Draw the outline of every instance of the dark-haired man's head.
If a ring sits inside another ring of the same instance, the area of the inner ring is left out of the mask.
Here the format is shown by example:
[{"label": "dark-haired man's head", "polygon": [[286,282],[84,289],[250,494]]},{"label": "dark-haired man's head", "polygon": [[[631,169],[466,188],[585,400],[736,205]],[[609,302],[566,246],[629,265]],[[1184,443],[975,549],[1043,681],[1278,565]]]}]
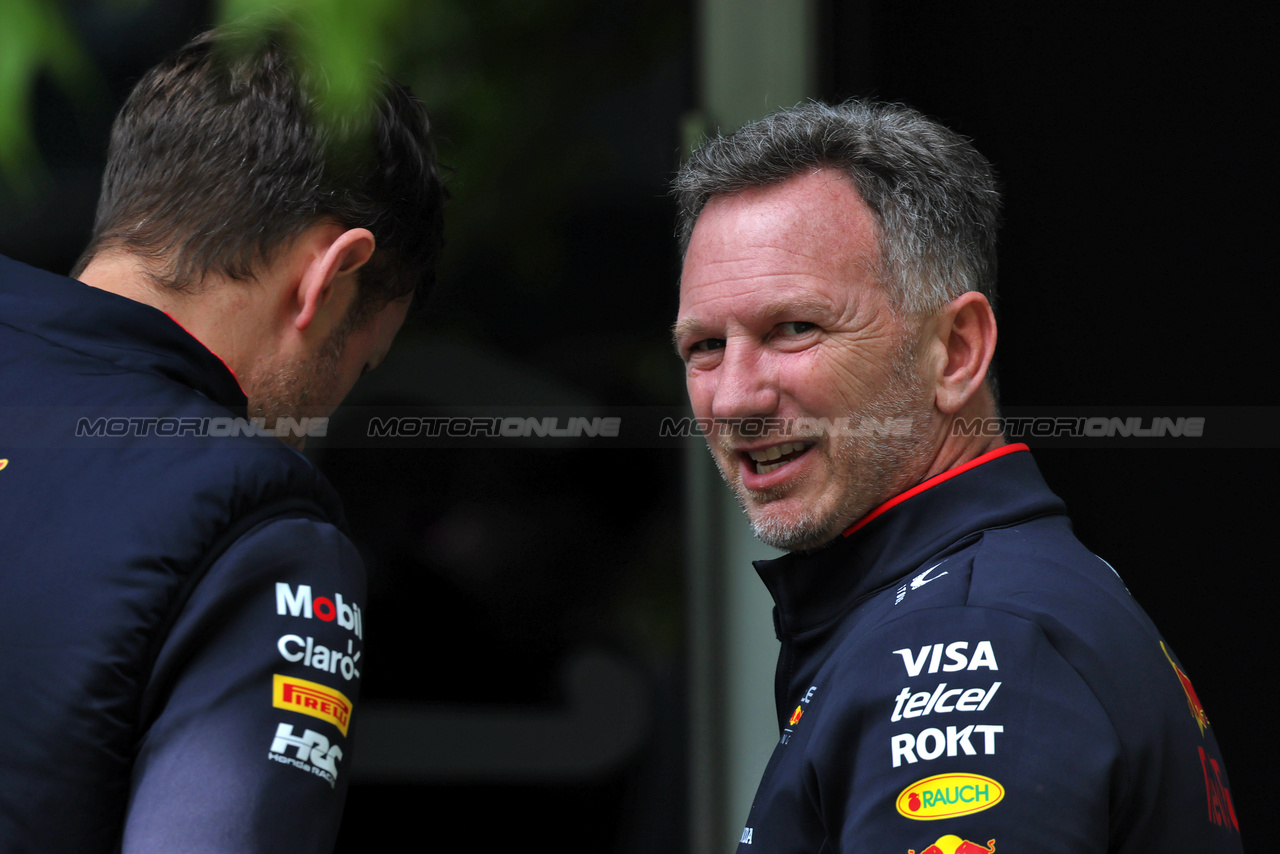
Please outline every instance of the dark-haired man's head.
[{"label": "dark-haired man's head", "polygon": [[[330,410],[359,375],[382,357],[410,301],[433,285],[442,242],[444,193],[425,107],[406,89],[378,72],[371,104],[363,115],[337,115],[325,105],[325,73],[298,61],[286,33],[253,38],[214,31],[198,37],[150,71],[136,85],[115,121],[92,239],[72,274],[84,281],[154,305],[170,313],[233,369],[250,399],[252,413],[268,416],[291,414],[303,403]],[[347,367],[342,358],[351,342],[367,344],[368,356]]]}]

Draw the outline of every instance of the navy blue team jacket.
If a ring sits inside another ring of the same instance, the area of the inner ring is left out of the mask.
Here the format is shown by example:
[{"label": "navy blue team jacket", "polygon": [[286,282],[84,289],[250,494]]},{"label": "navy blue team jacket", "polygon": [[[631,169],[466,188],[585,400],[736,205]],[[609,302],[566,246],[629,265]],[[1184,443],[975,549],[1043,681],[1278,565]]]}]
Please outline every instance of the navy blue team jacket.
[{"label": "navy blue team jacket", "polygon": [[1024,445],[1008,445],[937,477],[884,505],[833,545],[811,555],[793,554],[755,564],[775,600],[775,627],[782,645],[775,683],[780,736],[742,833],[739,854],[842,852],[977,854],[981,852],[1237,852],[1242,849],[1229,780],[1207,716],[1177,658],[1111,567],[1077,542],[1061,501],[1048,490]]},{"label": "navy blue team jacket", "polygon": [[306,459],[274,438],[246,435],[245,397],[228,368],[166,315],[150,307],[0,257],[0,850],[49,852],[302,852],[331,850],[338,825],[350,761],[349,735],[362,667],[364,568],[343,529],[336,495]]}]

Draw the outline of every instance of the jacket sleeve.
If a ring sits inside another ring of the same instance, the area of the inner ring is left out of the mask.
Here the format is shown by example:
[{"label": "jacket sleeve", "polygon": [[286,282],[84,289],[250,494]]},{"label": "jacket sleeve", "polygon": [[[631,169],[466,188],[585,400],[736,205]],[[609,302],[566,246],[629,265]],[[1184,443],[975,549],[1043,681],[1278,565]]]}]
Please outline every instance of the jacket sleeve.
[{"label": "jacket sleeve", "polygon": [[810,715],[814,730],[806,751],[809,796],[819,811],[829,839],[843,852],[872,850],[937,854],[980,854],[999,845],[1000,850],[1071,854],[1107,851],[1112,799],[1125,789],[1123,751],[1106,712],[1083,679],[1031,621],[1000,611],[968,607],[922,610],[888,624],[858,644],[859,649],[830,679],[828,709],[813,708]]},{"label": "jacket sleeve", "polygon": [[183,608],[160,651],[149,690],[159,692],[156,718],[142,735],[134,773],[123,841],[123,852],[319,852],[333,849],[341,816],[351,758],[350,727],[363,667],[364,568],[354,545],[333,526],[307,517],[265,521],[239,539],[212,565]]}]

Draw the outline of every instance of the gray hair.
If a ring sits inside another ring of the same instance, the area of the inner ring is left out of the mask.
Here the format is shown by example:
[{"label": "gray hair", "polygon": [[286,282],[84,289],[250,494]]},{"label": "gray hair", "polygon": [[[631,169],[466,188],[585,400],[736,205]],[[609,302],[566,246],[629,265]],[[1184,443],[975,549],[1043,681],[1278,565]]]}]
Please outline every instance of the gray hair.
[{"label": "gray hair", "polygon": [[992,167],[969,140],[906,106],[853,100],[834,107],[812,101],[772,115],[706,142],[681,168],[672,186],[680,217],[678,234],[682,254],[686,251],[699,214],[711,197],[778,183],[812,168],[840,168],[850,179],[879,224],[880,277],[896,307],[910,313],[931,313],[966,291],[980,291],[994,306],[997,264],[996,235],[1000,217],[1000,194]]}]

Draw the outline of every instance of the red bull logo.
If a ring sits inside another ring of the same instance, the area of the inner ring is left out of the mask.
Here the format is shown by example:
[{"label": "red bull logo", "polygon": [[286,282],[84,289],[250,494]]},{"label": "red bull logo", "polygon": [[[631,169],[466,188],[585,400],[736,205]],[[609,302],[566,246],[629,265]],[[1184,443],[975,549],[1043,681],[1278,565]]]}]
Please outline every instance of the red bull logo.
[{"label": "red bull logo", "polygon": [[1235,813],[1230,791],[1223,781],[1221,767],[1216,759],[1207,757],[1203,747],[1197,747],[1204,774],[1209,820],[1218,826],[1232,828],[1239,833],[1238,820]]},{"label": "red bull logo", "polygon": [[[923,850],[920,854],[993,854],[995,850],[995,839],[990,839],[985,847],[953,835],[947,835],[938,839],[934,844]],[[908,849],[908,854],[917,854],[913,849]]]},{"label": "red bull logo", "polygon": [[974,774],[953,773],[932,776],[918,781],[902,791],[896,802],[897,811],[904,817],[917,820],[934,820],[954,817],[979,812],[994,806],[1002,800],[1005,792],[1001,784],[990,778]]},{"label": "red bull logo", "polygon": [[1173,668],[1182,687],[1191,713],[1199,727],[1202,737],[1206,728],[1210,725],[1207,715],[1197,696],[1190,680],[1184,672],[1173,660],[1165,644],[1162,640],[1159,645]]},{"label": "red bull logo", "polygon": [[789,720],[789,726],[795,726],[799,721],[803,714],[802,707],[798,705]]}]

